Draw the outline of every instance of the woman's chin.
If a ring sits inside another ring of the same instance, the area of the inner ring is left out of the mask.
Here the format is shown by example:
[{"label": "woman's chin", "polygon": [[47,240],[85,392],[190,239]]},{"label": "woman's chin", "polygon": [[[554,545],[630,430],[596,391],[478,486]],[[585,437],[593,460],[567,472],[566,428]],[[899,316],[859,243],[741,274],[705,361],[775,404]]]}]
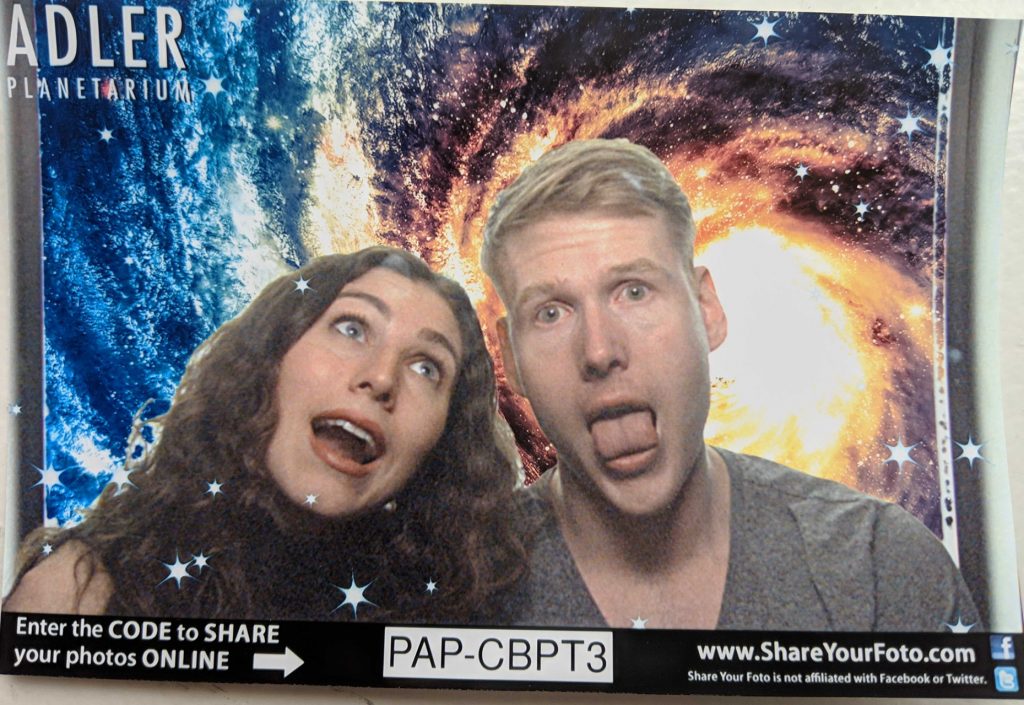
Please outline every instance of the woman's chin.
[{"label": "woman's chin", "polygon": [[315,502],[304,499],[300,501],[292,499],[289,503],[294,513],[298,513],[309,521],[324,525],[335,525],[379,516],[383,520],[395,513],[389,507],[389,502],[384,499],[378,499],[356,502],[318,498]]}]

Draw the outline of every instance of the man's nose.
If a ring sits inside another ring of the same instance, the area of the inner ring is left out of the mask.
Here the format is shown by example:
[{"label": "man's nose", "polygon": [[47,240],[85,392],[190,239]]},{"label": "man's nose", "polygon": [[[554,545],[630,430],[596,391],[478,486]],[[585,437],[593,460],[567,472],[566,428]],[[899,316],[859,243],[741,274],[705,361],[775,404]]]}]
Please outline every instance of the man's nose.
[{"label": "man's nose", "polygon": [[394,407],[398,386],[397,361],[391,355],[371,353],[367,357],[353,378],[351,386],[353,391],[369,395],[371,399],[381,404],[388,412]]},{"label": "man's nose", "polygon": [[592,306],[584,309],[580,320],[578,333],[579,337],[581,370],[584,380],[597,380],[605,378],[616,369],[623,370],[628,367],[628,342],[620,321],[608,310],[600,306]]}]

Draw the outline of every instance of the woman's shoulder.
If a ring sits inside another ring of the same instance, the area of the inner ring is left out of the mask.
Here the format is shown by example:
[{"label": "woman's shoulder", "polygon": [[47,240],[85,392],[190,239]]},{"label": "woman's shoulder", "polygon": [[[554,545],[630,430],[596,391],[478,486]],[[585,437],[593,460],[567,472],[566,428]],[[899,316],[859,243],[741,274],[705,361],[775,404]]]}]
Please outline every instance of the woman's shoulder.
[{"label": "woman's shoulder", "polygon": [[104,613],[113,593],[113,583],[108,573],[88,546],[81,541],[72,540],[63,544],[52,554],[27,571],[21,578],[4,603],[4,609],[9,611],[98,615]]}]

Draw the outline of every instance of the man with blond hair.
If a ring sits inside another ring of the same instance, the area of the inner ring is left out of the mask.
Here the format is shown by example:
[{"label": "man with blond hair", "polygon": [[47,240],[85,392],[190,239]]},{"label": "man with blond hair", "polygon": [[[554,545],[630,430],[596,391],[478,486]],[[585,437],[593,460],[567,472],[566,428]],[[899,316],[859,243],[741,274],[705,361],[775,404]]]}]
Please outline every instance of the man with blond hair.
[{"label": "man with blond hair", "polygon": [[594,626],[708,629],[932,631],[980,621],[961,576],[940,543],[922,524],[898,507],[767,461],[706,446],[703,436],[711,396],[707,356],[725,340],[728,324],[709,271],[693,264],[694,225],[688,201],[668,169],[649,150],[622,140],[573,141],[544,155],[498,196],[485,228],[482,262],[507,310],[498,327],[505,371],[511,387],[529,400],[541,426],[558,451],[559,464],[525,492],[524,501],[540,522],[532,543],[530,577],[511,600],[511,623],[543,626]]}]

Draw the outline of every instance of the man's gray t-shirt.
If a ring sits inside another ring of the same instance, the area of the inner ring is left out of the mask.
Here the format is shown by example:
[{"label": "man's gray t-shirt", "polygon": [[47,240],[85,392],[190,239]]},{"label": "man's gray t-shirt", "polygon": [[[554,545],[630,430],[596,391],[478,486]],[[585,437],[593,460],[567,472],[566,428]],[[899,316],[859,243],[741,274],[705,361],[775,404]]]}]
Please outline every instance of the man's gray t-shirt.
[{"label": "man's gray t-shirt", "polygon": [[[919,521],[900,508],[855,491],[837,483],[812,477],[763,459],[719,450],[728,468],[731,482],[730,550],[726,582],[717,628],[739,630],[944,631],[959,623],[980,629],[978,614],[961,576],[940,542]],[[561,533],[542,483],[525,491],[523,499],[529,511],[538,515],[539,523],[531,544],[530,574],[510,596],[507,607],[509,625],[604,627],[608,625],[589,593]]]}]

